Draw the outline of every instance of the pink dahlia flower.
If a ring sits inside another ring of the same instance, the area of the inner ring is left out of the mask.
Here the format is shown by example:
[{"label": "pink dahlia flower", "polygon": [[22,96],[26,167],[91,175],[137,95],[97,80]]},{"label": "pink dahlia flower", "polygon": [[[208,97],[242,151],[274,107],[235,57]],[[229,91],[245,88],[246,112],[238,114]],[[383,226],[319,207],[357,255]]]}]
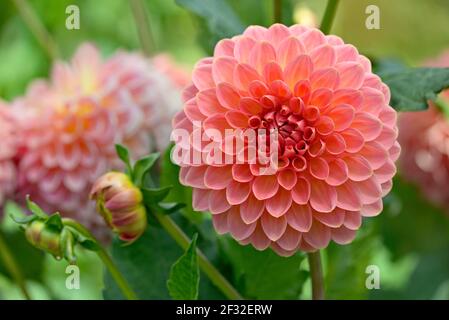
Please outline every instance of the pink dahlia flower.
[{"label": "pink dahlia flower", "polygon": [[16,167],[14,161],[17,151],[19,138],[18,138],[16,130],[16,120],[9,108],[0,101],[0,209],[7,198],[11,196],[14,192],[17,179]]},{"label": "pink dahlia flower", "polygon": [[49,81],[37,81],[30,86],[25,96],[14,101],[14,111],[20,114],[21,128],[24,136],[19,165],[19,195],[21,199],[26,194],[30,194],[32,198],[48,211],[60,210],[63,214],[77,217],[84,223],[90,225],[102,224],[101,217],[94,214],[94,204],[89,201],[89,191],[97,178],[109,170],[121,167],[115,152],[114,146],[117,142],[128,147],[133,157],[137,158],[151,152],[153,141],[157,149],[162,150],[168,145],[171,128],[171,119],[174,113],[182,108],[180,91],[168,77],[157,71],[150,61],[139,55],[120,52],[103,61],[97,49],[88,43],[80,47],[70,63],[59,62],[55,64]]},{"label": "pink dahlia flower", "polygon": [[[180,179],[183,184],[193,187],[193,205],[197,211],[211,211],[214,225],[218,233],[229,233],[242,244],[252,244],[256,249],[263,250],[270,247],[280,255],[289,256],[298,250],[311,251],[326,247],[331,240],[343,245],[352,242],[362,222],[362,217],[377,216],[382,210],[382,198],[390,191],[396,168],[394,162],[399,157],[400,147],[397,141],[396,111],[389,106],[390,94],[388,87],[371,70],[370,60],[358,53],[354,46],[346,44],[337,36],[326,36],[317,29],[296,25],[289,27],[276,23],[268,29],[258,26],[248,27],[242,35],[222,40],[216,45],[213,57],[202,59],[194,68],[192,78],[193,84],[184,91],[185,108],[174,119],[173,139],[177,142],[172,158],[181,166]],[[274,170],[264,171],[261,163],[246,155],[252,149],[264,146],[258,141],[254,148],[254,139],[246,139],[241,133],[253,129],[270,129],[278,133],[277,144],[268,144],[265,156],[276,155]],[[216,161],[220,153],[228,160],[224,164]],[[229,147],[229,141],[242,144],[243,148]],[[193,155],[199,150],[202,159],[200,165]],[[183,132],[190,134],[189,139],[182,139]]]},{"label": "pink dahlia flower", "polygon": [[[409,112],[401,113],[399,120],[400,133],[399,137],[403,150],[399,162],[401,173],[405,178],[417,184],[426,197],[436,204],[448,209],[449,195],[448,185],[449,177],[449,119],[431,102],[428,110],[420,112]],[[425,65],[431,67],[449,67],[449,51],[447,51],[434,60],[426,62]],[[440,95],[441,103],[445,104],[449,108],[449,90],[445,90]]]},{"label": "pink dahlia flower", "polygon": [[152,58],[152,62],[157,70],[162,73],[166,75],[179,89],[184,89],[190,82],[190,73],[184,67],[177,64],[170,55],[163,53],[157,55]]}]

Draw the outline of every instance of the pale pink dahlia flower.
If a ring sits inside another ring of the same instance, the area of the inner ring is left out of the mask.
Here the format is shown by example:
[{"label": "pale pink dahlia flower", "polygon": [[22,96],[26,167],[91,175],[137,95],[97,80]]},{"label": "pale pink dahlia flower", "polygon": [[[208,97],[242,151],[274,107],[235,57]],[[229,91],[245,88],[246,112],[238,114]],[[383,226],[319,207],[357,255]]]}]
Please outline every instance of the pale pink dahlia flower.
[{"label": "pale pink dahlia flower", "polygon": [[[430,200],[449,211],[449,191],[448,187],[449,177],[449,120],[445,114],[433,103],[429,103],[429,109],[421,112],[409,112],[401,113],[399,120],[400,133],[399,137],[403,150],[399,162],[401,173],[406,179],[415,183],[426,196]],[[449,67],[449,51],[447,51],[434,60],[426,62],[425,65],[431,67]],[[439,96],[441,103],[445,104],[449,111],[449,90],[444,90]]]},{"label": "pale pink dahlia flower", "polygon": [[0,208],[2,207],[6,199],[12,196],[17,182],[17,173],[14,158],[17,155],[19,138],[16,129],[16,119],[7,106],[0,101]]},{"label": "pale pink dahlia flower", "polygon": [[104,61],[95,47],[86,43],[80,47],[70,63],[57,62],[53,68],[50,80],[34,82],[29,88],[26,95],[13,102],[14,111],[20,114],[22,132],[24,136],[19,165],[19,197],[30,194],[32,199],[49,211],[59,210],[65,215],[75,216],[88,225],[101,223],[101,217],[94,213],[94,203],[89,200],[89,191],[97,178],[111,169],[118,169],[121,165],[116,155],[114,145],[120,143],[128,147],[133,158],[138,158],[150,152],[154,141],[158,150],[163,150],[168,143],[171,129],[171,119],[174,113],[182,108],[180,90],[165,76],[154,67],[150,61],[139,55],[121,52]]},{"label": "pale pink dahlia flower", "polygon": [[[184,93],[185,109],[174,118],[174,128],[192,133],[190,141],[177,139],[174,156],[186,150],[211,151],[201,147],[213,142],[224,146],[223,138],[206,134],[210,130],[270,128],[279,132],[278,165],[272,175],[260,175],[260,166],[248,162],[219,165],[210,160],[216,153],[223,152],[235,158],[236,148],[213,149],[201,164],[196,164],[187,156],[178,161],[181,167],[180,179],[183,184],[193,187],[193,206],[198,211],[211,211],[215,229],[220,233],[229,233],[242,244],[251,244],[260,251],[270,247],[280,255],[289,256],[298,250],[311,251],[326,247],[331,240],[343,245],[352,242],[362,222],[362,217],[377,216],[382,210],[382,198],[390,191],[396,168],[394,162],[399,157],[400,147],[397,141],[396,111],[389,106],[390,94],[388,87],[371,70],[370,60],[358,53],[354,46],[346,44],[337,36],[326,36],[317,29],[296,25],[289,27],[276,23],[268,29],[258,26],[248,27],[242,35],[222,40],[216,45],[213,57],[202,59],[194,68],[192,77],[193,83]],[[206,130],[204,142],[193,142],[196,130]],[[238,141],[242,137],[237,132],[233,137],[225,139]],[[202,123],[200,128],[196,128],[197,121]]]}]

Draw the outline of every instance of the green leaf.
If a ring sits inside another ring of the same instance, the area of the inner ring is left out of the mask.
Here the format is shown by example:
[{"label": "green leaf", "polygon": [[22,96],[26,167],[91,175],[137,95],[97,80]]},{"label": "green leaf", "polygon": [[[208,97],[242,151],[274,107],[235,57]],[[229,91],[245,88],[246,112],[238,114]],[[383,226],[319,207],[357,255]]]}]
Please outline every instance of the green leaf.
[{"label": "green leaf", "polygon": [[171,297],[176,300],[198,300],[199,283],[200,279],[198,260],[196,249],[196,245],[198,234],[195,234],[186,252],[175,262],[171,268],[169,278],[167,282],[167,287]]},{"label": "green leaf", "polygon": [[142,188],[141,191],[143,196],[143,200],[146,206],[154,206],[156,205],[166,197],[169,193],[171,189],[171,186],[165,186],[167,187],[155,188]]},{"label": "green leaf", "polygon": [[46,222],[45,221],[46,226],[53,228],[57,231],[59,232],[62,231],[63,227],[63,225],[60,213],[55,213],[48,218]]},{"label": "green leaf", "polygon": [[391,106],[400,111],[416,111],[428,109],[428,100],[435,101],[439,93],[444,89],[449,87],[449,68],[411,68],[411,69],[387,71],[380,74],[381,78],[389,87],[391,91]]},{"label": "green leaf", "polygon": [[143,187],[143,185],[144,179],[146,175],[153,166],[159,157],[161,155],[158,153],[154,153],[152,154],[147,156],[141,159],[140,159],[135,163],[133,171],[133,181],[135,185],[139,187]]},{"label": "green leaf", "polygon": [[27,208],[34,214],[40,218],[45,219],[49,218],[48,217],[48,215],[35,203],[30,199],[29,195],[27,195],[26,200]]},{"label": "green leaf", "polygon": [[123,161],[126,166],[127,171],[130,176],[134,175],[133,174],[132,166],[131,165],[129,153],[128,149],[125,146],[118,144],[115,145],[117,156]]},{"label": "green leaf", "polygon": [[185,204],[181,203],[159,203],[158,206],[165,214],[170,214],[176,212],[185,207]]},{"label": "green leaf", "polygon": [[[167,281],[169,277],[169,272],[171,267],[184,252],[180,247],[159,225],[150,224],[143,235],[130,246],[124,246],[120,240],[116,239],[113,241],[111,251],[112,257],[117,266],[127,280],[140,299],[171,299],[167,286]],[[195,232],[199,234],[197,245],[208,257],[214,265],[220,268],[222,266],[214,260],[215,256],[209,248],[216,250],[217,246],[214,239],[210,242],[197,229],[178,213],[171,215],[191,238]],[[199,293],[199,299],[224,299],[224,297],[205,275],[201,273],[201,279]],[[120,290],[108,272],[106,271],[104,297],[106,299],[122,299],[124,298]]]},{"label": "green leaf", "polygon": [[251,299],[298,299],[302,291],[305,280],[304,273],[299,267],[305,257],[301,252],[287,258],[279,256],[270,249],[263,251],[258,251],[249,245],[243,246],[228,237],[224,237],[222,240],[223,247],[232,267],[234,278],[238,284],[237,289],[245,297]]},{"label": "green leaf", "polygon": [[226,0],[176,0],[176,3],[181,6],[190,11],[201,18],[201,23],[206,26],[208,32],[206,34],[204,28],[199,28],[204,32],[199,36],[203,42],[207,38],[208,40],[206,45],[210,51],[219,40],[225,38],[229,38],[237,34],[242,33],[244,27],[239,18],[228,4]]}]

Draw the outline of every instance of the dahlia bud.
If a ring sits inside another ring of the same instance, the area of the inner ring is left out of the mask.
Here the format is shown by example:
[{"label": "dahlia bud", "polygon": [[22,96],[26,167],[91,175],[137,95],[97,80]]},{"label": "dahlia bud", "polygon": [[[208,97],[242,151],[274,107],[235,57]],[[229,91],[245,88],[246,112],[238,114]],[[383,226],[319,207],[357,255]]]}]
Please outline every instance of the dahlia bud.
[{"label": "dahlia bud", "polygon": [[26,227],[25,232],[26,239],[34,246],[39,249],[43,250],[50,253],[58,259],[60,259],[63,255],[63,250],[61,246],[61,232],[50,227],[42,220],[34,220]]},{"label": "dahlia bud", "polygon": [[146,229],[147,223],[146,209],[142,202],[143,198],[140,189],[132,183],[130,179],[126,174],[118,172],[109,172],[98,179],[94,185],[91,192],[91,198],[96,201],[97,210],[103,217],[105,221],[114,232],[118,234],[121,240],[131,243],[140,237]]}]

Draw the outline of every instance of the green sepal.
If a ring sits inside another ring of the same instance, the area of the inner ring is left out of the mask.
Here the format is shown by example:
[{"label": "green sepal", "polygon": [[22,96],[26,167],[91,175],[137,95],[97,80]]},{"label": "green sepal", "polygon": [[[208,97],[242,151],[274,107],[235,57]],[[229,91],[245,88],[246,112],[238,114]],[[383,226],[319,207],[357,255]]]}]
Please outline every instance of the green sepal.
[{"label": "green sepal", "polygon": [[135,164],[133,170],[133,182],[136,186],[141,187],[143,186],[144,180],[144,179],[146,175],[154,165],[160,156],[160,154],[158,153],[153,153],[151,154],[138,160]]},{"label": "green sepal", "polygon": [[43,219],[47,219],[48,217],[48,216],[37,204],[32,201],[31,200],[29,195],[26,196],[26,201],[27,207],[30,211],[38,217]]},{"label": "green sepal", "polygon": [[166,187],[156,188],[141,188],[141,190],[143,197],[145,205],[149,206],[153,206],[156,205],[166,197],[169,193],[172,188],[172,186],[164,186]]},{"label": "green sepal", "polygon": [[126,166],[127,173],[131,178],[133,175],[133,171],[131,163],[128,149],[125,146],[118,144],[115,145],[116,152],[119,158],[123,161]]}]

